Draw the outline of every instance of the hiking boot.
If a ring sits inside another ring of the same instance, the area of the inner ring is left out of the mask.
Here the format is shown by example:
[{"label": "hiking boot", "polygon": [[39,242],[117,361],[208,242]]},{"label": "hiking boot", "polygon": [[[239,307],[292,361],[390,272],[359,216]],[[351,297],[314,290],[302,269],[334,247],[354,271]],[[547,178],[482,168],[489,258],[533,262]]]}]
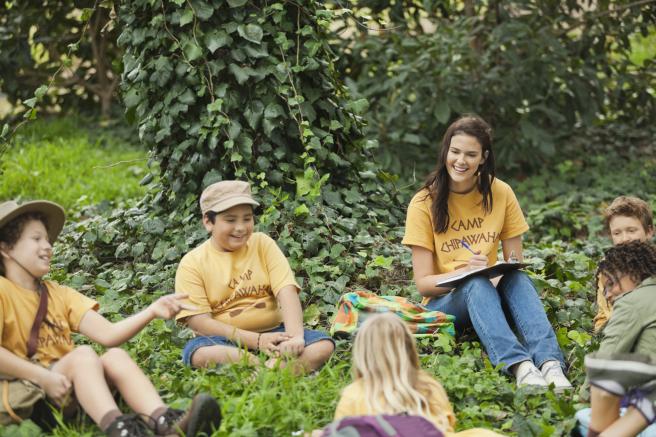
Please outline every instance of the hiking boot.
[{"label": "hiking boot", "polygon": [[558,392],[561,391],[572,389],[572,386],[570,382],[564,374],[561,365],[559,361],[551,360],[545,362],[541,367],[541,373],[543,377],[548,384],[554,384],[554,391]]},{"label": "hiking boot", "polygon": [[214,398],[207,394],[198,394],[193,398],[190,408],[185,412],[181,410],[168,408],[160,417],[154,419],[155,423],[154,432],[159,436],[174,437],[178,436],[195,437],[203,433],[209,437],[215,429],[219,428],[221,421],[221,412],[218,403]]},{"label": "hiking boot", "polygon": [[517,381],[517,387],[526,386],[540,386],[545,387],[549,385],[545,380],[540,371],[531,361],[523,361],[518,365],[516,369],[515,374]]},{"label": "hiking boot", "polygon": [[139,437],[152,436],[153,434],[149,427],[136,415],[132,414],[126,414],[118,417],[109,425],[105,431],[105,434],[109,437]]}]

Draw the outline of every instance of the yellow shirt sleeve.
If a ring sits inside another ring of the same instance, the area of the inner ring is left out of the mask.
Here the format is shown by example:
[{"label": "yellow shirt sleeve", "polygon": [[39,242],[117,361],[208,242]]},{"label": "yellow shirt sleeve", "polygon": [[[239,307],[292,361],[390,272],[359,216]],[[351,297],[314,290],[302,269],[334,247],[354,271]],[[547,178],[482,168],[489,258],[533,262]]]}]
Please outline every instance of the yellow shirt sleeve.
[{"label": "yellow shirt sleeve", "polygon": [[422,190],[415,195],[408,206],[405,227],[405,232],[402,244],[409,246],[413,245],[423,247],[435,253],[434,236],[434,231],[430,212],[424,200],[428,194],[428,190]]},{"label": "yellow shirt sleeve", "polygon": [[61,286],[61,288],[66,294],[65,299],[67,303],[67,317],[70,327],[73,332],[79,332],[79,325],[82,318],[87,311],[91,310],[98,311],[99,305],[96,301],[69,287]]},{"label": "yellow shirt sleeve", "polygon": [[202,277],[196,267],[196,263],[191,260],[190,255],[186,255],[181,261],[178,267],[175,278],[175,288],[176,294],[187,294],[189,304],[197,308],[194,310],[182,310],[176,316],[175,320],[180,320],[194,315],[212,313],[211,307]]},{"label": "yellow shirt sleeve", "polygon": [[594,326],[594,332],[597,333],[601,331],[604,327],[608,321],[611,315],[612,309],[611,305],[606,298],[604,294],[605,282],[602,277],[600,277],[597,286],[597,299],[598,311],[596,315],[593,320]]},{"label": "yellow shirt sleeve", "polygon": [[4,314],[5,314],[7,310],[6,310],[4,302],[3,296],[4,295],[0,294],[0,345],[2,345],[1,340],[2,342],[4,328],[5,318]]},{"label": "yellow shirt sleeve", "polygon": [[529,228],[517,199],[512,189],[508,185],[504,184],[507,190],[505,198],[506,199],[505,212],[505,217],[499,240],[504,240],[512,238],[525,233]]},{"label": "yellow shirt sleeve", "polygon": [[289,285],[293,285],[297,291],[301,291],[297,283],[293,272],[286,257],[273,239],[264,235],[263,240],[264,259],[269,276],[270,284],[273,294],[276,296],[282,288]]},{"label": "yellow shirt sleeve", "polygon": [[360,404],[362,396],[357,389],[354,384],[352,384],[343,389],[335,411],[334,419],[336,420],[344,417],[360,415],[364,415],[363,409]]}]

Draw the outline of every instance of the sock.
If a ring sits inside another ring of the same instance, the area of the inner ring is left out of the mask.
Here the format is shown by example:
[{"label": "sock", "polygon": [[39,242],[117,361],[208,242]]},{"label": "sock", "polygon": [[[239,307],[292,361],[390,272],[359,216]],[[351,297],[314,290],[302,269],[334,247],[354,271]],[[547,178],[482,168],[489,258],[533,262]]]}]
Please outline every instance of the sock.
[{"label": "sock", "polygon": [[116,419],[122,415],[121,411],[117,410],[119,409],[113,409],[115,410],[111,410],[104,415],[100,421],[98,425],[101,430],[106,431],[107,429]]},{"label": "sock", "polygon": [[165,405],[164,405],[155,409],[150,415],[151,418],[156,421],[159,417],[165,413],[165,412],[170,408]]}]

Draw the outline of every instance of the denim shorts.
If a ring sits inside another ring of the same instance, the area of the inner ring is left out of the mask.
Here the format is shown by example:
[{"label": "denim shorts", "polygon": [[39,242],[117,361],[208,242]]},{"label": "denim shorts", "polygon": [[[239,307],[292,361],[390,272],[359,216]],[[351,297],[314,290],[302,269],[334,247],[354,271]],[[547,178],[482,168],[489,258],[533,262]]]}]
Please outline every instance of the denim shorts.
[{"label": "denim shorts", "polygon": [[[197,336],[186,343],[186,344],[182,352],[182,359],[185,365],[191,366],[191,360],[193,355],[199,348],[218,345],[221,346],[226,346],[239,347],[236,343],[223,336]],[[314,330],[304,329],[304,333],[305,347],[317,342],[324,340],[328,340],[335,344],[334,340],[330,336],[323,332]],[[285,332],[284,323],[275,328],[261,333]]]}]

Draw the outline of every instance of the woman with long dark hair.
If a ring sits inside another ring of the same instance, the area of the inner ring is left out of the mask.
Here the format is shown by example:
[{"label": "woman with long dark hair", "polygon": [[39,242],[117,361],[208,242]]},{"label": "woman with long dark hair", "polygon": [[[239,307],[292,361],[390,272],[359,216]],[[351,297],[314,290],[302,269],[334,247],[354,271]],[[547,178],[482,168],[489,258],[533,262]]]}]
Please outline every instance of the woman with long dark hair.
[{"label": "woman with long dark hair", "polygon": [[[472,325],[484,346],[493,365],[502,364],[505,370],[516,375],[518,385],[545,385],[553,383],[557,389],[571,388],[571,384],[563,373],[563,356],[536,290],[526,273],[516,270],[492,280],[483,275],[471,276],[455,288],[437,287],[436,283],[467,271],[496,263],[498,247],[501,241],[504,259],[515,258],[522,261],[522,235],[529,229],[518,202],[510,186],[495,177],[495,170],[491,128],[483,119],[474,115],[465,115],[450,125],[444,136],[436,170],[429,175],[423,187],[413,198],[408,208],[405,233],[403,244],[411,247],[414,278],[418,290],[424,297],[424,304],[432,310],[438,310],[456,316],[456,330]],[[510,327],[515,326],[517,334]]]}]

